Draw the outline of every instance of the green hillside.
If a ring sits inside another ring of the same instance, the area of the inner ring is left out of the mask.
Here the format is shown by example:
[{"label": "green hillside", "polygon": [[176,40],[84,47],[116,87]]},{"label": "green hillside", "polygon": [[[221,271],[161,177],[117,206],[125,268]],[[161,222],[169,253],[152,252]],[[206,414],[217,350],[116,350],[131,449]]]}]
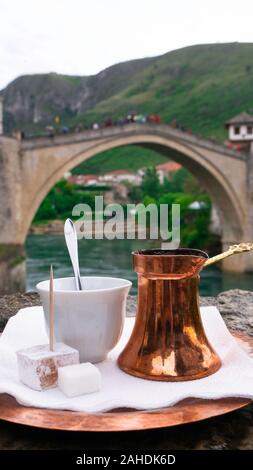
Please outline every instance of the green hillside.
[{"label": "green hillside", "polygon": [[151,166],[155,166],[161,163],[168,161],[167,157],[148,149],[143,149],[137,146],[132,145],[113,149],[99,154],[84,162],[73,170],[72,173],[77,174],[103,174],[118,169],[124,169],[134,173],[140,168]]},{"label": "green hillside", "polygon": [[[223,122],[242,111],[253,113],[253,43],[228,43],[224,44],[200,45],[188,47],[173,51],[158,57],[136,60],[114,65],[96,75],[88,77],[74,77],[55,74],[32,75],[18,78],[0,92],[4,96],[5,110],[4,120],[6,129],[10,130],[16,127],[23,129],[29,134],[43,131],[48,124],[53,124],[55,115],[61,117],[61,125],[74,126],[79,123],[88,126],[94,122],[103,123],[106,118],[117,119],[123,117],[130,111],[147,114],[159,113],[163,122],[169,123],[174,119],[181,125],[204,137],[211,137],[223,142],[227,136]],[[165,159],[152,151],[127,146],[127,149],[115,149],[101,156],[97,156],[82,165],[81,170],[90,173],[105,171],[117,168],[135,169],[139,166],[150,164],[153,158],[155,164]]]},{"label": "green hillside", "polygon": [[131,110],[144,113],[159,113],[165,123],[175,119],[184,126],[191,129],[194,133],[209,137],[213,137],[221,141],[225,139],[226,133],[224,127],[224,122],[231,117],[244,110],[253,112],[253,44],[234,44],[221,44],[194,46],[174,51],[157,58],[153,59],[153,63],[147,66],[135,76],[134,83],[129,82],[129,86],[111,97],[99,102],[84,114],[75,117],[71,121],[76,122],[83,118],[86,122],[100,121],[107,116],[119,117]]},{"label": "green hillside", "polygon": [[[226,139],[225,121],[244,110],[253,113],[253,44],[244,44],[234,43],[230,44],[202,45],[185,48],[171,52],[153,60],[153,63],[145,67],[128,87],[111,97],[98,103],[86,113],[73,118],[72,124],[82,119],[86,122],[101,121],[108,116],[118,118],[133,109],[137,112],[149,114],[154,113],[160,113],[163,122],[170,122],[175,119],[186,128],[191,129],[193,133],[212,138],[222,142]],[[104,166],[108,156],[107,170],[122,167],[121,157],[125,157],[125,167],[129,169],[134,168],[139,160],[143,167],[146,159],[149,164],[164,161],[161,156],[150,151],[139,149],[136,155],[132,155],[132,149],[115,149],[100,156],[96,156],[89,162],[85,162],[80,171],[88,171],[99,166],[100,161]]]}]

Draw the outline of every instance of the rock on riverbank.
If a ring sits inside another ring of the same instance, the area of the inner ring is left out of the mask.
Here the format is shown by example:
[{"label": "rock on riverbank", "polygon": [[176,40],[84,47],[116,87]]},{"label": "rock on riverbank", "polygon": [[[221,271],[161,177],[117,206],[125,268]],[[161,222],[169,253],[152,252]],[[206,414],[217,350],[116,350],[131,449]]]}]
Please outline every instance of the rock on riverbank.
[{"label": "rock on riverbank", "polygon": [[[234,329],[253,336],[253,292],[236,289],[234,290],[229,290],[221,293],[216,297],[201,297],[201,305],[216,305],[230,329]],[[39,295],[35,292],[23,294],[19,293],[8,295],[4,295],[0,296],[0,331],[2,330],[10,317],[15,314],[20,308],[37,305],[40,305]],[[136,296],[129,296],[127,304],[127,315],[131,316],[135,315],[136,307]]]}]

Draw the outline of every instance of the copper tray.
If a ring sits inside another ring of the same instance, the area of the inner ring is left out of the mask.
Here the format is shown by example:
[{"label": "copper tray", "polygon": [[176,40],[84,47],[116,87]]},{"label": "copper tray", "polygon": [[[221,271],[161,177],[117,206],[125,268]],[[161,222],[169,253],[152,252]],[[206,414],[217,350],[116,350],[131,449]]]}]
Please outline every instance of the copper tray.
[{"label": "copper tray", "polygon": [[[184,400],[171,407],[146,411],[146,410],[141,411],[126,409],[118,409],[103,413],[89,413],[35,408],[22,406],[18,404],[14,398],[6,394],[0,394],[0,419],[10,422],[24,425],[53,430],[105,432],[112,431],[123,431],[153,429],[167,427],[194,422],[221,415],[241,408],[251,403],[251,399],[235,398],[230,398],[215,400],[189,399]],[[234,336],[243,341],[244,345],[248,352],[253,351],[253,338],[237,332],[231,332]]]}]

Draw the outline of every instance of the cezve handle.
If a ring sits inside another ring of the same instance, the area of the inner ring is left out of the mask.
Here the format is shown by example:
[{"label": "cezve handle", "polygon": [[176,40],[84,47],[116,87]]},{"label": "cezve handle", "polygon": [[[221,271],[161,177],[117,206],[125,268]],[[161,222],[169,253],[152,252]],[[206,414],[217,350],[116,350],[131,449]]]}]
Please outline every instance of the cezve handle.
[{"label": "cezve handle", "polygon": [[208,266],[217,262],[227,257],[235,254],[253,250],[253,243],[239,243],[241,244],[236,244],[229,247],[228,250],[209,259],[204,263],[204,267]]}]

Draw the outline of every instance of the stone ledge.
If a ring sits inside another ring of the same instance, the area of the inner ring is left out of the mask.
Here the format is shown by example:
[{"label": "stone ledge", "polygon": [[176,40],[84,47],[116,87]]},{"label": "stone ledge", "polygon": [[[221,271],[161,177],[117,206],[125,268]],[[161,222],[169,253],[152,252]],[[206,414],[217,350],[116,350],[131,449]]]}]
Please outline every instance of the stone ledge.
[{"label": "stone ledge", "polygon": [[[253,336],[253,292],[236,289],[234,290],[229,290],[221,293],[216,297],[202,297],[200,300],[201,305],[216,305],[230,329],[235,329]],[[9,318],[16,313],[21,308],[38,305],[40,305],[39,295],[35,292],[23,294],[19,293],[7,295],[0,295],[0,331],[2,331]],[[129,296],[127,304],[127,314],[130,316],[134,315],[136,310],[136,296]]]},{"label": "stone ledge", "polygon": [[[166,450],[190,449],[195,450],[230,450],[238,449],[242,450],[253,449],[253,405],[249,405],[243,409],[218,417],[191,424],[169,428],[148,431],[117,433],[81,433],[49,431],[26,427],[0,421],[0,450],[14,449],[31,450],[39,449],[44,450],[50,449],[65,450],[86,449],[84,450],[109,449],[121,451],[129,449],[141,450],[148,449],[157,451],[161,449]],[[206,297],[201,299],[201,305],[216,305],[219,309],[228,326],[233,329],[237,329],[253,336],[253,324],[251,324],[253,316],[253,292],[238,290],[232,290],[221,293],[216,297]],[[0,296],[0,329],[3,328],[9,318],[16,313],[19,308],[35,305],[39,305],[39,296],[35,293],[8,295]],[[127,306],[128,314],[133,315],[136,308],[136,298],[130,295]]]},{"label": "stone ledge", "polygon": [[3,329],[7,322],[10,317],[16,314],[19,309],[31,306],[40,305],[40,301],[38,293],[24,293],[26,294],[18,293],[13,294],[0,295],[0,333]]}]

